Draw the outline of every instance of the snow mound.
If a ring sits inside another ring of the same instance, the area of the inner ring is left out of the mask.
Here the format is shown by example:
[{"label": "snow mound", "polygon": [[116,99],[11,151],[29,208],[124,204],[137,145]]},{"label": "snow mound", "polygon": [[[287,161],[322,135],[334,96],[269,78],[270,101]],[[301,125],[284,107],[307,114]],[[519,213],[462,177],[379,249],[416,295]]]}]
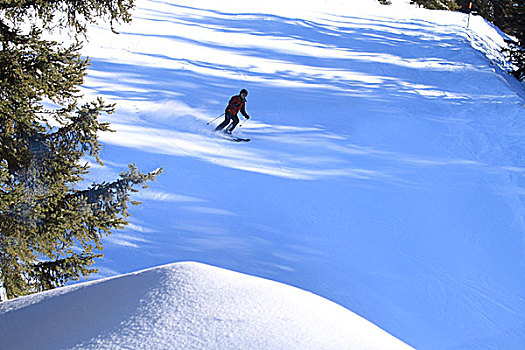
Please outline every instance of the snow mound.
[{"label": "snow mound", "polygon": [[80,284],[5,302],[0,305],[0,337],[4,349],[169,349],[404,349],[411,348],[374,325],[339,305],[311,293],[283,284],[199,263],[183,262],[150,269],[113,278]]}]

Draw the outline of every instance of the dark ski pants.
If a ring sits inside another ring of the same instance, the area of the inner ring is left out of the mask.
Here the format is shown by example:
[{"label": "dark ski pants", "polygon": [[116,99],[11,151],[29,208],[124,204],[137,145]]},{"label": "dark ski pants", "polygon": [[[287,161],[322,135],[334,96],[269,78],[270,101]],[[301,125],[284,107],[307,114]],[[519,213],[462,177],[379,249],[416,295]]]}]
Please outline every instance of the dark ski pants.
[{"label": "dark ski pants", "polygon": [[232,125],[228,128],[227,132],[232,132],[239,123],[239,119],[237,115],[229,114],[231,113],[226,113],[225,116],[225,120],[220,124],[216,127],[215,131],[218,131],[224,129],[232,121]]}]

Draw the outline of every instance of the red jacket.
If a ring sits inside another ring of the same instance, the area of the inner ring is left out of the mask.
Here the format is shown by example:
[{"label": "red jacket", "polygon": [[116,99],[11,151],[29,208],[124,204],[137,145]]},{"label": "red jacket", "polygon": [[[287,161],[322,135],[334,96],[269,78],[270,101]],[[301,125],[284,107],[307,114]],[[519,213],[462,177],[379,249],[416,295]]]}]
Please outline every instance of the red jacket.
[{"label": "red jacket", "polygon": [[246,99],[244,99],[239,95],[237,95],[232,97],[231,98],[228,105],[225,110],[225,113],[228,114],[228,113],[236,116],[240,110],[245,117],[249,117],[245,110]]}]

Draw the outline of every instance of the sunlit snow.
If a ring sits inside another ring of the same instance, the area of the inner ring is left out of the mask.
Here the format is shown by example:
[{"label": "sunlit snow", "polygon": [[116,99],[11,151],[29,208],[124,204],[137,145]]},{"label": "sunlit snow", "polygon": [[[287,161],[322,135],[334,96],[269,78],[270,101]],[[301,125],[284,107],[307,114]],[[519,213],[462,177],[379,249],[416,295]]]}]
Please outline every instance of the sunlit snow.
[{"label": "sunlit snow", "polygon": [[[506,66],[499,51],[505,35],[476,15],[471,17],[468,29],[466,14],[419,9],[399,0],[386,7],[373,0],[345,1],[286,1],[138,0],[133,23],[119,27],[117,36],[106,25],[92,26],[84,52],[93,60],[83,90],[87,99],[98,95],[117,104],[117,113],[104,117],[117,132],[102,134],[104,167],[94,167],[87,181],[109,180],[134,161],[144,172],[163,166],[165,171],[152,186],[135,197],[144,204],[132,210],[132,226],[107,241],[100,266],[107,276],[179,261],[196,261],[281,282],[316,294],[341,305],[417,349],[520,349],[525,342],[525,259],[524,231],[525,119],[524,86],[502,71]],[[212,132],[229,98],[243,88],[249,90],[247,112],[253,117],[235,131],[252,141],[234,144]]]}]

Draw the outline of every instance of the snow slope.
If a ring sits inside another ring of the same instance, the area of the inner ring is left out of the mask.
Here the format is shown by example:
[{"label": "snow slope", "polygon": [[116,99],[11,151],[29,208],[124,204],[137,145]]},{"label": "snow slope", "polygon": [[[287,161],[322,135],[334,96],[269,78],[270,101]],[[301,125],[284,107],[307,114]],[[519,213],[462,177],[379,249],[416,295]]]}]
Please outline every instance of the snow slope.
[{"label": "snow slope", "polygon": [[0,303],[0,335],[2,349],[231,349],[412,349],[367,321],[334,303],[299,289],[273,282],[198,263],[178,263],[117,277],[78,285]]},{"label": "snow slope", "polygon": [[[147,190],[136,196],[145,203],[133,210],[132,225],[107,239],[104,259],[99,263],[104,275],[109,276],[176,261],[198,261],[292,285],[334,301],[418,349],[521,349],[525,341],[524,185],[525,159],[523,87],[501,72],[498,49],[504,40],[499,32],[479,17],[472,17],[469,29],[464,14],[417,9],[397,0],[394,6],[382,6],[373,0],[347,1],[283,1],[139,0],[133,23],[122,27],[116,36],[105,26],[90,28],[90,42],[84,49],[93,61],[84,89],[88,97],[100,95],[119,104],[117,113],[108,117],[117,133],[103,135],[105,168],[95,167],[87,181],[111,179],[133,161],[144,171],[164,166],[166,172]],[[222,113],[228,99],[242,88],[249,89],[247,110],[253,118],[237,131],[253,141],[239,144],[217,138],[206,123]]]}]

